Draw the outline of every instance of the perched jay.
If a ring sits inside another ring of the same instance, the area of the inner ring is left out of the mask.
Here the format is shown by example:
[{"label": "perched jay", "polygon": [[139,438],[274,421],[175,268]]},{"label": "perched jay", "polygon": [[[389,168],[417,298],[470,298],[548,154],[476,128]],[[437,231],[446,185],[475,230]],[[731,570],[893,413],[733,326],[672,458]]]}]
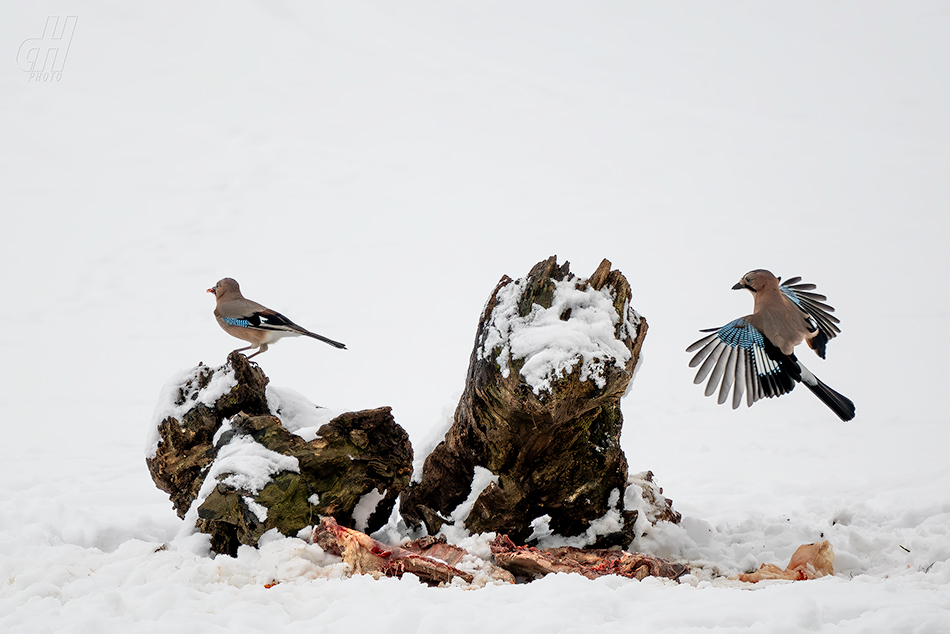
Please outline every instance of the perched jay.
[{"label": "perched jay", "polygon": [[284,337],[305,335],[320,340],[337,348],[345,349],[345,345],[309,331],[297,325],[281,314],[245,298],[241,293],[238,282],[231,278],[224,278],[217,282],[215,286],[206,291],[214,294],[217,300],[214,314],[220,326],[229,334],[239,339],[249,342],[250,346],[239,348],[235,352],[247,350],[253,348],[260,348],[257,352],[248,356],[248,359],[266,351],[269,345]]},{"label": "perched jay", "polygon": [[749,289],[755,300],[752,314],[735,320],[720,328],[701,330],[713,333],[688,346],[687,352],[698,351],[689,363],[690,368],[700,365],[694,383],[699,384],[709,376],[704,395],[710,396],[719,388],[718,403],[727,401],[729,390],[733,388],[732,406],[737,409],[745,391],[748,407],[762,398],[780,396],[791,391],[801,381],[845,422],[856,416],[853,402],[821,382],[796,358],[793,349],[804,340],[821,358],[825,358],[826,344],[840,332],[837,318],[830,314],[834,309],[825,303],[826,296],[810,292],[816,288],[814,284],[802,284],[799,276],[783,282],[769,271],[759,269],[748,272],[732,289]]}]

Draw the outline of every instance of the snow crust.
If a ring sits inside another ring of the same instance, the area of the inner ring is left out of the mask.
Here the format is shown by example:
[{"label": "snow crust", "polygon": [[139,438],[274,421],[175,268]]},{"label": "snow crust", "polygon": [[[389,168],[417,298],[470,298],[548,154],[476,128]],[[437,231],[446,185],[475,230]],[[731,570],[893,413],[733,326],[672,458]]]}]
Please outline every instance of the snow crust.
[{"label": "snow crust", "polygon": [[[612,304],[611,287],[578,289],[585,280],[577,277],[555,282],[554,296],[550,308],[534,304],[526,317],[519,316],[518,307],[527,283],[526,278],[511,282],[498,290],[495,304],[478,353],[481,359],[494,358],[505,378],[510,374],[509,359],[524,360],[520,373],[536,395],[551,391],[552,382],[579,368],[581,381],[592,380],[600,389],[605,386],[605,367],[611,364],[623,369],[630,358],[630,350],[614,335],[620,317]],[[640,316],[629,310],[624,313],[623,337],[628,339],[635,330],[635,322]]]}]

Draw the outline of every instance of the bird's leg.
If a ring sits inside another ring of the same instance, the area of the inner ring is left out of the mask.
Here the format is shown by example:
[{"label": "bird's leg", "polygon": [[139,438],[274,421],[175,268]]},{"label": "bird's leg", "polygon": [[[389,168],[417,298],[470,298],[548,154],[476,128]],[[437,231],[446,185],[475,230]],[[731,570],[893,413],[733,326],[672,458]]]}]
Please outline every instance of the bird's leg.
[{"label": "bird's leg", "polygon": [[251,349],[255,347],[254,345],[249,345],[249,346],[233,350],[232,353],[235,352],[240,352]]},{"label": "bird's leg", "polygon": [[[268,349],[268,344],[264,343],[262,343],[259,350],[253,354],[247,356],[248,361],[249,360],[255,356],[264,352]],[[248,346],[250,347],[248,348],[252,347],[254,346]]]}]

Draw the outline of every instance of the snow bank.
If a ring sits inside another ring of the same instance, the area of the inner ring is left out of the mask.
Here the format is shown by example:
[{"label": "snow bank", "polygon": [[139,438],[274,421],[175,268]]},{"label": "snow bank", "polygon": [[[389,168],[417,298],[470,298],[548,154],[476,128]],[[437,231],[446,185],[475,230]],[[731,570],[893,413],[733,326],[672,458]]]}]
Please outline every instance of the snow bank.
[{"label": "snow bank", "polygon": [[[839,632],[942,632],[950,622],[950,599],[946,594],[947,565],[939,564],[926,573],[915,568],[853,575],[843,574],[807,582],[766,582],[755,585],[694,577],[681,584],[650,577],[641,582],[612,576],[591,581],[578,575],[554,574],[524,586],[487,586],[471,592],[458,587],[428,588],[410,575],[400,580],[365,576],[348,577],[344,563],[301,539],[279,537],[273,530],[262,537],[260,549],[241,547],[235,558],[201,556],[179,546],[139,537],[128,539],[111,552],[64,543],[50,533],[19,542],[15,551],[8,542],[0,542],[4,556],[0,561],[0,627],[5,632],[181,632],[185,633],[353,631],[402,633],[447,631],[480,634],[517,624],[520,632],[630,632],[632,628],[652,632],[769,632],[830,631]],[[714,539],[727,544],[740,534],[723,529]]]}]

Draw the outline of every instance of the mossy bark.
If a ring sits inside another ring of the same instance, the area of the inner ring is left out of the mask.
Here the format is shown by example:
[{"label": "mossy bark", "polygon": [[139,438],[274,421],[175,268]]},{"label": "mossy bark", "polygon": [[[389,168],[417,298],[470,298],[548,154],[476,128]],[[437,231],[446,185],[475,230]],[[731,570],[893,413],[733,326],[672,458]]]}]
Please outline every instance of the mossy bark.
[{"label": "mossy bark", "polygon": [[[183,517],[197,498],[219,452],[237,437],[249,437],[270,451],[296,459],[297,469],[276,472],[260,490],[243,490],[224,483],[230,473],[224,472],[197,509],[197,529],[210,534],[214,552],[235,554],[240,544],[255,545],[263,533],[274,527],[285,535],[293,535],[306,526],[316,524],[321,516],[332,516],[342,526],[353,527],[356,521],[352,514],[365,495],[375,492],[381,496],[362,529],[372,532],[385,525],[402,490],[410,483],[413,454],[407,433],[394,421],[389,407],[341,414],[320,428],[317,437],[309,442],[285,429],[277,418],[270,414],[264,391],[268,380],[258,366],[247,361],[243,354],[231,353],[228,363],[235,373],[237,384],[210,407],[197,403],[177,419],[170,416],[159,425],[160,442],[155,456],[146,460],[155,484],[169,494],[179,516]],[[208,384],[215,370],[202,366],[196,374],[198,383]],[[186,385],[181,388],[178,405],[182,405],[196,386]],[[218,433],[226,420],[230,424],[226,431]]]},{"label": "mossy bark", "polygon": [[[198,508],[198,530],[212,534],[212,546],[220,542],[223,552],[234,553],[239,544],[255,545],[263,532],[276,527],[282,534],[293,535],[306,526],[313,525],[323,516],[332,516],[341,526],[354,527],[353,511],[363,496],[377,490],[383,494],[363,529],[372,532],[382,527],[388,519],[399,493],[408,485],[411,474],[412,452],[407,435],[392,419],[390,407],[342,414],[320,428],[318,438],[308,442],[285,430],[274,416],[248,417],[240,414],[230,419],[231,429],[220,438],[219,449],[236,436],[249,436],[269,450],[282,455],[296,458],[300,471],[283,471],[276,475],[258,492],[241,490],[219,483]],[[264,508],[267,517],[262,519],[251,509],[248,500]]]}]

